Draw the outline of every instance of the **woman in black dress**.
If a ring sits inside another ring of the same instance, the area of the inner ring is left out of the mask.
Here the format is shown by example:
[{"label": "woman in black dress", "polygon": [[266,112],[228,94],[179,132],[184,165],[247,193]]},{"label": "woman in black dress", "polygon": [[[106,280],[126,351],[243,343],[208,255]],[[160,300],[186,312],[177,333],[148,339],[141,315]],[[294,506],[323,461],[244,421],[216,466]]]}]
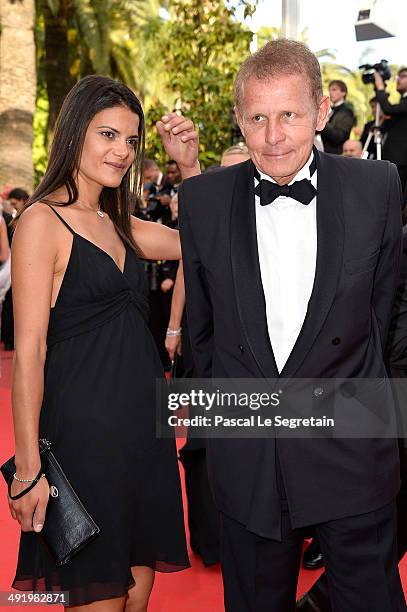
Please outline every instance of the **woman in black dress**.
[{"label": "woman in black dress", "polygon": [[[148,314],[148,293],[141,259],[179,259],[181,255],[177,231],[130,216],[131,201],[140,191],[145,122],[139,101],[127,87],[108,78],[93,75],[81,80],[68,95],[59,116],[46,175],[19,218],[13,241],[12,270],[15,319],[15,360],[12,394],[16,447],[16,473],[11,492],[18,495],[40,470],[38,438],[50,439],[54,452],[82,502],[100,528],[100,534],[64,566],[57,568],[38,537],[46,518],[49,487],[45,477],[18,501],[9,501],[12,516],[20,522],[22,530],[17,571],[13,587],[33,591],[69,591],[71,609],[145,612],[153,583],[155,570],[167,572],[188,568],[175,444],[174,439],[157,439],[155,432],[155,382],[163,376],[160,360],[146,322]],[[193,166],[197,137],[191,122],[170,113],[157,126],[170,158],[177,159],[185,178],[198,172]]]}]

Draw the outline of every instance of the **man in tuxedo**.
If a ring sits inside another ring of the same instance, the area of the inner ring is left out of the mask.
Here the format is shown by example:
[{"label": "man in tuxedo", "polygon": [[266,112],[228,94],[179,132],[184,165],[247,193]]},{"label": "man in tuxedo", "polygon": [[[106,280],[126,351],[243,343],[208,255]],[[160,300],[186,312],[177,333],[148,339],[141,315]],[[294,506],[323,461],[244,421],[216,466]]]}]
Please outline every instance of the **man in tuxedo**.
[{"label": "man in tuxedo", "polygon": [[376,96],[383,113],[391,117],[384,124],[386,138],[383,147],[382,158],[391,161],[397,165],[403,189],[406,190],[407,186],[407,67],[399,70],[397,77],[397,90],[401,96],[399,104],[391,104],[388,100],[385,90],[385,86],[381,76],[376,70],[375,75]]},{"label": "man in tuxedo", "polygon": [[[270,42],[242,63],[235,82],[236,115],[250,153],[250,161],[185,180],[179,191],[181,236],[186,286],[186,302],[194,360],[198,377],[282,379],[372,378],[372,393],[376,396],[376,378],[388,388],[382,352],[397,280],[401,241],[401,192],[396,168],[387,162],[351,159],[316,152],[313,145],[315,131],[324,129],[329,110],[329,97],[323,96],[319,60],[300,42],[279,40]],[[261,439],[208,439],[208,466],[211,485],[222,522],[221,542],[225,605],[227,612],[287,612],[294,609],[303,535],[302,528],[314,524],[326,563],[335,612],[399,612],[406,609],[397,566],[395,498],[400,485],[397,441],[391,439],[285,438],[277,435]],[[312,404],[317,412],[327,386],[321,379],[312,390]]]},{"label": "man in tuxedo", "polygon": [[[389,374],[393,379],[407,379],[407,224],[403,228],[403,249],[400,270],[400,275],[390,321],[389,332],[386,345],[386,361]],[[397,528],[398,561],[402,559],[407,550],[407,439],[400,439],[401,487],[397,499],[397,511],[398,515]],[[325,572],[314,584],[310,590],[301,597],[297,604],[297,610],[303,612],[332,612],[328,582]],[[396,380],[394,390],[398,398],[399,406],[403,409],[407,406],[406,385],[399,384]]]},{"label": "man in tuxedo", "polygon": [[337,154],[342,154],[342,149],[344,142],[348,139],[355,120],[352,108],[346,103],[347,87],[343,81],[339,80],[332,80],[329,85],[329,94],[332,106],[325,128],[321,132],[321,136],[325,152]]}]

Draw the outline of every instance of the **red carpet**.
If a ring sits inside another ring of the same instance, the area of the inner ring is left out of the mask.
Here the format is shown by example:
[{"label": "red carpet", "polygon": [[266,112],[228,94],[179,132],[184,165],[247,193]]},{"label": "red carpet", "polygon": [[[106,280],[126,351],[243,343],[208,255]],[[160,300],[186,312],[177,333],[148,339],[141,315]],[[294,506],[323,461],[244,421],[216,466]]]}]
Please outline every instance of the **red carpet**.
[{"label": "red carpet", "polygon": [[[223,612],[223,595],[219,566],[205,568],[198,557],[191,553],[192,568],[182,572],[171,574],[157,574],[154,588],[149,607],[149,612]],[[8,591],[14,574],[19,534],[19,525],[10,518],[6,497],[6,488],[1,478],[0,489],[0,592]],[[0,464],[14,452],[14,444],[12,432],[11,404],[10,393],[12,358],[12,353],[1,352],[0,401]],[[302,570],[300,576],[298,590],[299,595],[309,588],[321,572]],[[45,606],[28,607],[18,606],[12,606],[11,610],[20,612],[46,610]],[[407,558],[405,558],[400,567],[405,592],[407,592]],[[63,607],[54,607],[61,610]]]}]

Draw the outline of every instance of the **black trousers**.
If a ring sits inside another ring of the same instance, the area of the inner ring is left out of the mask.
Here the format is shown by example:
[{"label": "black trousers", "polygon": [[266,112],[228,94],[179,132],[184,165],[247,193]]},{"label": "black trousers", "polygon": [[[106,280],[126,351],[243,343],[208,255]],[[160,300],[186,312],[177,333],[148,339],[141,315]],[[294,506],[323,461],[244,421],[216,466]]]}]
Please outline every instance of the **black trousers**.
[{"label": "black trousers", "polygon": [[[405,449],[400,448],[400,464],[401,486],[397,499],[397,528],[398,562],[402,559],[407,551],[407,456]],[[307,596],[312,602],[312,604],[318,612],[332,612],[329,588],[327,580],[326,573],[323,573],[308,592]],[[397,377],[397,373],[393,373],[393,377]]]},{"label": "black trousers", "polygon": [[[396,532],[397,519],[395,502],[368,513],[327,522],[315,526],[325,560],[331,603],[333,612],[403,612],[407,610],[398,570]],[[225,604],[225,612],[294,612],[296,604],[296,592],[303,538],[303,530],[291,528],[288,513],[283,512],[283,538],[281,542],[263,538],[246,530],[244,526],[222,513],[221,554]]]}]

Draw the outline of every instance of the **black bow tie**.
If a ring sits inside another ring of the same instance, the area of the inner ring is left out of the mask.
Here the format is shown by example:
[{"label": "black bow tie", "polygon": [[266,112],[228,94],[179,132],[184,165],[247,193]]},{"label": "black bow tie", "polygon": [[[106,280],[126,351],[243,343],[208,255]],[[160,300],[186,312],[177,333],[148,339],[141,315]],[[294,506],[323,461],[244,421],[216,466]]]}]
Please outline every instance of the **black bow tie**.
[{"label": "black bow tie", "polygon": [[260,197],[260,204],[263,206],[267,205],[271,203],[280,196],[285,196],[290,197],[307,206],[314,198],[317,192],[317,191],[309,179],[303,179],[300,181],[296,181],[291,185],[280,185],[264,179],[261,179],[255,190],[255,194]]},{"label": "black bow tie", "polygon": [[[260,197],[260,205],[265,206],[271,203],[280,196],[290,197],[307,206],[313,199],[318,192],[309,179],[303,179],[300,181],[296,181],[291,185],[282,185],[282,186],[265,179],[260,179],[260,175],[256,167],[255,170],[255,176],[259,182],[255,189],[255,194]],[[316,162],[315,153],[309,169],[310,171],[310,177],[312,177],[316,169]]]}]

